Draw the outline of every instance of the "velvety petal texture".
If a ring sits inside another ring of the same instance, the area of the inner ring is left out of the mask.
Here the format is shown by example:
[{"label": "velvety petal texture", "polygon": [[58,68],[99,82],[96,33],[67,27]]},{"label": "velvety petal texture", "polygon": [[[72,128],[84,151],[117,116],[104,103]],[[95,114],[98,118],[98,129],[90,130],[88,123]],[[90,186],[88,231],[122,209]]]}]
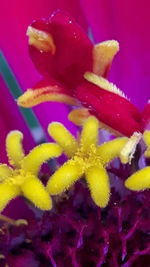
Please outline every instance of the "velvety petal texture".
[{"label": "velvety petal texture", "polygon": [[131,136],[133,132],[137,131],[138,132],[142,132],[143,130],[141,124],[141,115],[137,108],[130,102],[126,99],[114,93],[103,90],[103,88],[98,87],[92,83],[84,82],[81,86],[76,89],[76,97],[83,103],[85,107],[89,108],[90,113],[91,113],[96,116],[99,120],[110,127],[114,130],[126,136]]},{"label": "velvety petal texture", "polygon": [[[40,20],[32,23],[30,27],[34,29],[40,30],[42,32],[47,33],[52,37],[54,49],[46,52],[41,49],[37,49],[34,44],[30,43],[30,39],[34,35],[33,33],[29,34],[29,49],[30,55],[37,68],[44,76],[51,75],[56,79],[66,85],[70,87],[75,87],[80,81],[83,77],[84,72],[88,70],[92,70],[92,52],[93,44],[79,25],[75,22],[73,18],[64,12],[57,11],[51,15],[49,19],[45,20]],[[35,38],[40,38],[39,36]]]}]

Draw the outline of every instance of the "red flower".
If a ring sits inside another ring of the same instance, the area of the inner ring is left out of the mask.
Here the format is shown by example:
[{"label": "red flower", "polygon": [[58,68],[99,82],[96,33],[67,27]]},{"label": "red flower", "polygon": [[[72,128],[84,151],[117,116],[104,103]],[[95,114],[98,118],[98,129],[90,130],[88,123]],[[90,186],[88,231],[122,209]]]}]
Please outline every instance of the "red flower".
[{"label": "red flower", "polygon": [[79,106],[80,104],[86,108],[77,110],[72,112],[69,117],[79,125],[90,113],[95,115],[103,124],[112,130],[122,135],[130,136],[134,131],[142,132],[141,121],[141,115],[137,108],[125,97],[121,91],[102,77],[106,77],[108,70],[115,55],[119,49],[119,44],[115,41],[108,41],[94,45],[76,22],[65,13],[58,11],[51,15],[50,19],[45,19],[34,21],[28,29],[27,34],[29,37],[29,50],[30,56],[36,67],[42,75],[44,79],[26,92],[18,100],[18,104],[25,107],[31,107],[45,101],[56,101]]}]

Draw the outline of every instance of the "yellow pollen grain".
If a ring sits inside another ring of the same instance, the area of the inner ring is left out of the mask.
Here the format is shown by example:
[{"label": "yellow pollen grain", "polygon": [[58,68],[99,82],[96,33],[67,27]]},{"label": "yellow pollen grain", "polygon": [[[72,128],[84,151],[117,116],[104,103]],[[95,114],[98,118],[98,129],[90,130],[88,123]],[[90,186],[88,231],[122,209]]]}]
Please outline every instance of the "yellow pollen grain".
[{"label": "yellow pollen grain", "polygon": [[13,175],[7,178],[6,183],[10,184],[11,186],[11,184],[15,185],[20,186],[24,183],[28,176],[28,172],[27,174],[24,170],[20,169],[19,170],[15,170],[13,171]]},{"label": "yellow pollen grain", "polygon": [[80,147],[75,154],[72,160],[73,164],[80,164],[81,167],[83,172],[85,172],[85,170],[86,170],[90,167],[94,165],[95,166],[99,166],[103,165],[102,160],[102,159],[97,153],[97,149],[95,145],[93,144],[91,144],[88,151],[85,151],[83,145],[80,146]]}]

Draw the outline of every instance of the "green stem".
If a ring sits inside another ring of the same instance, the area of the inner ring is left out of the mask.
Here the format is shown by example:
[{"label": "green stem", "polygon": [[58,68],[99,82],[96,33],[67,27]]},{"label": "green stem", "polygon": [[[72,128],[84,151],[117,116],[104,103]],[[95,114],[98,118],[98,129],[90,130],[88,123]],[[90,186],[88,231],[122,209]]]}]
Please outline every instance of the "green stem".
[{"label": "green stem", "polygon": [[[17,99],[22,93],[22,91],[11,69],[7,62],[7,61],[1,51],[0,53],[0,71],[5,82],[10,92],[14,99]],[[27,124],[31,131],[33,137],[37,142],[36,137],[36,131],[40,131],[40,134],[42,141],[45,140],[45,135],[43,130],[39,122],[34,113],[31,109],[25,109],[21,107],[18,107],[19,110],[23,116]]]}]

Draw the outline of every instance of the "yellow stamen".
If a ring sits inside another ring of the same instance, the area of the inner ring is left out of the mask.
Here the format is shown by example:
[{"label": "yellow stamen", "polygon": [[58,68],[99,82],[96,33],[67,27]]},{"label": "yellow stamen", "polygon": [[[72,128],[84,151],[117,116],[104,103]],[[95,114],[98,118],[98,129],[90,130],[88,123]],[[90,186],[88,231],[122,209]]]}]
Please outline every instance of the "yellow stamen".
[{"label": "yellow stamen", "polygon": [[82,168],[79,164],[75,163],[71,160],[66,163],[55,172],[48,181],[47,188],[50,194],[54,195],[62,193],[65,191],[77,181],[83,173],[82,172]]},{"label": "yellow stamen", "polygon": [[35,177],[33,175],[29,175],[22,186],[22,191],[24,196],[28,199],[34,203],[34,205],[40,209],[45,210],[50,210],[52,207],[52,203],[51,198],[50,198],[48,193],[44,187],[40,180],[39,180]]},{"label": "yellow stamen", "polygon": [[100,146],[99,145],[97,152],[99,156],[100,154],[103,160],[104,165],[108,164],[111,161],[115,158],[119,157],[120,156],[120,152],[126,144],[128,140],[128,138],[124,137],[120,137],[122,138],[117,138],[111,141],[109,141],[105,143]]},{"label": "yellow stamen", "polygon": [[86,178],[88,185],[89,188],[91,192],[92,197],[95,203],[100,207],[104,208],[108,204],[110,195],[110,188],[108,176],[106,171],[103,167],[93,166],[86,171]]},{"label": "yellow stamen", "polygon": [[[74,137],[62,124],[57,122],[52,122],[54,123],[49,124],[48,129],[48,131],[50,135],[62,148],[65,154],[69,157],[70,157],[76,152],[77,148],[77,143]],[[64,141],[65,139],[65,143]]]},{"label": "yellow stamen", "polygon": [[23,152],[22,141],[23,137],[22,132],[14,130],[16,131],[12,131],[7,135],[6,142],[6,146],[7,154],[9,161],[9,163],[13,166],[17,168],[19,168],[21,164],[21,162],[24,156],[24,150]]},{"label": "yellow stamen", "polygon": [[81,139],[80,142],[86,152],[87,151],[90,149],[91,144],[95,146],[97,145],[98,137],[98,131],[99,125],[98,120],[93,116],[91,116],[85,121],[81,135]]},{"label": "yellow stamen", "polygon": [[52,55],[54,55],[56,51],[56,47],[53,40],[52,35],[44,31],[42,31],[32,27],[33,26],[29,26],[27,30],[27,36],[29,36],[29,44],[35,47],[39,50],[43,52],[51,52]]},{"label": "yellow stamen", "polygon": [[60,156],[62,152],[60,146],[56,145],[58,144],[50,143],[45,143],[38,146],[31,150],[31,151],[23,160],[22,164],[22,168],[27,172],[29,172],[35,175],[37,175],[38,172],[42,164],[48,160],[54,157],[56,157]]},{"label": "yellow stamen", "polygon": [[117,41],[113,40],[107,40],[109,41],[102,42],[98,44],[95,45],[93,51],[93,71],[95,74],[103,76],[105,73],[109,68],[115,55],[116,55],[119,50],[119,44]]},{"label": "yellow stamen", "polygon": [[5,164],[0,164],[0,182],[1,182],[8,178],[9,177],[11,177],[13,173],[13,170]]},{"label": "yellow stamen", "polygon": [[116,94],[122,97],[127,98],[123,92],[112,83],[111,83],[107,80],[102,77],[100,77],[95,74],[90,72],[87,72],[84,74],[84,78],[90,82],[100,87],[100,88]]},{"label": "yellow stamen", "polygon": [[5,208],[10,201],[20,195],[20,190],[18,186],[12,184],[12,185],[9,184],[5,182],[5,183],[0,184],[0,212]]},{"label": "yellow stamen", "polygon": [[136,172],[125,181],[125,185],[128,189],[132,190],[137,191],[148,189],[150,189],[150,167],[145,167],[145,168]]}]

